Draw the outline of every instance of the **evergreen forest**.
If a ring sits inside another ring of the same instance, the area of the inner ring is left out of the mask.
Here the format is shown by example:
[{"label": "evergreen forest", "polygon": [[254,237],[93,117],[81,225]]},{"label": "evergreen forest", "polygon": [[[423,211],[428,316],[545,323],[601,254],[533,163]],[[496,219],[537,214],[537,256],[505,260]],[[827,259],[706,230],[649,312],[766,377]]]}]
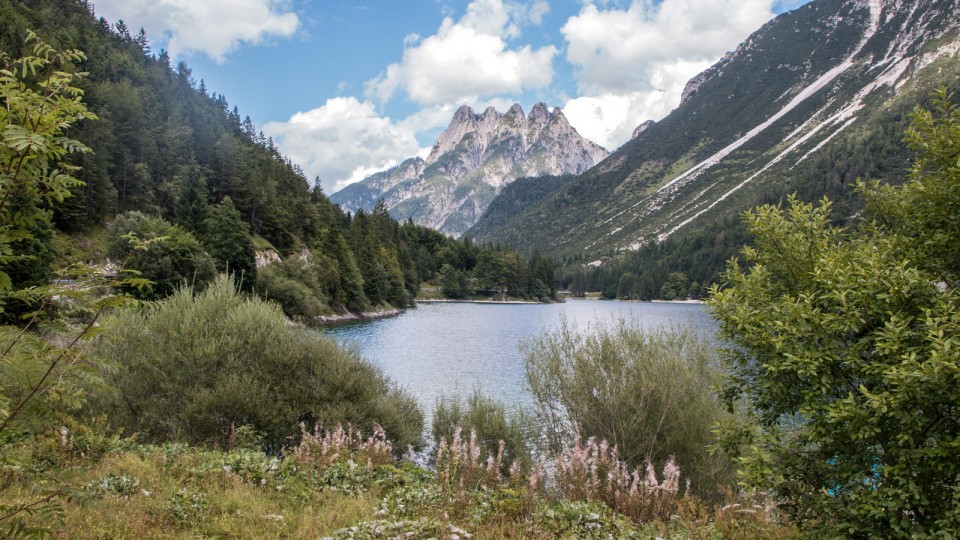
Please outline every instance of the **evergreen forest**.
[{"label": "evergreen forest", "polygon": [[[37,241],[15,244],[15,252],[36,252],[33,267],[17,275],[16,289],[37,285],[54,278],[52,265],[78,256],[97,263],[122,261],[152,283],[132,292],[143,299],[161,299],[185,283],[201,290],[219,271],[234,274],[240,287],[281,304],[288,316],[309,322],[347,312],[364,312],[412,305],[422,282],[436,282],[432,296],[553,300],[556,290],[552,262],[536,255],[528,259],[502,246],[476,246],[467,239],[458,242],[425,228],[392,220],[381,204],[370,213],[346,214],[328,199],[316,179],[312,181],[224,97],[196,79],[184,61],[173,65],[165,50],[154,51],[145,32],[128,28],[122,20],[113,24],[96,17],[92,1],[0,2],[0,47],[10,59],[30,52],[23,39],[29,29],[42,28],[42,39],[58,50],[77,49],[86,56],[73,67],[88,74],[78,82],[85,105],[97,119],[78,123],[71,135],[92,151],[68,156],[80,182],[62,203],[38,209],[49,216],[35,223]],[[141,240],[164,237],[164,241],[132,253],[128,237],[131,233]],[[54,230],[78,240],[57,251]],[[8,310],[8,318],[28,308]],[[69,249],[79,241],[81,249]]]}]

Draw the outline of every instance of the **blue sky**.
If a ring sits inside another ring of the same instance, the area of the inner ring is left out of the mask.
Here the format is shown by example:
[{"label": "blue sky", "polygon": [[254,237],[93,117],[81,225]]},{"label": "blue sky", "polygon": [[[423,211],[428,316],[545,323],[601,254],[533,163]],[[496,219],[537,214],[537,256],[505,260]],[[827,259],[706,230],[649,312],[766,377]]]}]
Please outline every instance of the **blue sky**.
[{"label": "blue sky", "polygon": [[539,100],[562,109],[577,131],[612,151],[626,140],[635,126],[648,119],[660,119],[677,105],[684,83],[720,58],[776,14],[798,7],[808,0],[381,0],[351,2],[298,0],[97,0],[95,11],[112,22],[122,18],[132,29],[146,28],[154,52],[162,48],[191,65],[195,79],[203,79],[209,91],[221,93],[276,141],[281,150],[313,177],[319,176],[328,193],[429,149],[458,106],[467,104],[479,112],[491,105],[504,112],[515,101],[527,111]]}]

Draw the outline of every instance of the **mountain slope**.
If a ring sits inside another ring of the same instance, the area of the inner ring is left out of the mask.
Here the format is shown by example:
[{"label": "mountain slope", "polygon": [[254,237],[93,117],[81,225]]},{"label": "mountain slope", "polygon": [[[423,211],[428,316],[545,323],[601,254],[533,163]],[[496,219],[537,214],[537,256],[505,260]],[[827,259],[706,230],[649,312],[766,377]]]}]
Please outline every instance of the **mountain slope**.
[{"label": "mountain slope", "polygon": [[472,226],[502,187],[521,177],[582,173],[607,156],[606,150],[580,136],[570,125],[560,109],[548,110],[545,104],[537,103],[526,117],[518,103],[502,114],[491,107],[479,115],[466,105],[458,109],[449,125],[436,142],[427,158],[412,158],[389,170],[377,173],[332,195],[331,199],[347,210],[370,209],[382,198],[394,217],[403,220],[408,218],[451,235],[459,235]]},{"label": "mountain slope", "polygon": [[[898,0],[817,0],[768,23],[727,56],[690,82],[681,105],[663,120],[649,126],[600,164],[507,221],[498,216],[499,226],[489,228],[482,219],[470,233],[481,240],[507,242],[520,247],[535,247],[552,253],[590,256],[616,249],[634,249],[646,243],[663,240],[701,220],[714,221],[782,193],[790,178],[800,175],[810,182],[819,182],[809,165],[839,147],[848,147],[850,138],[875,128],[881,111],[907,100],[917,101],[935,84],[956,81],[958,41],[958,5],[952,0],[909,2]],[[791,185],[815,196],[827,190]]]}]

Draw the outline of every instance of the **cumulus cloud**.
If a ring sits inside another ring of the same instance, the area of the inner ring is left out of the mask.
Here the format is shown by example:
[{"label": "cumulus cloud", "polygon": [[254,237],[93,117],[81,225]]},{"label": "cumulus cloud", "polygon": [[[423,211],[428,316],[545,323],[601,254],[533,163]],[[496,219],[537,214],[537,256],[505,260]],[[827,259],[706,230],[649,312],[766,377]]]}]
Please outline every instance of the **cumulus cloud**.
[{"label": "cumulus cloud", "polygon": [[[378,114],[372,102],[359,100],[353,97],[335,97],[327,100],[323,106],[306,112],[298,112],[285,122],[269,122],[262,130],[271,137],[283,153],[302,168],[309,179],[320,176],[323,189],[328,193],[334,193],[377,172],[393,167],[406,159],[418,156],[426,158],[440,129],[446,127],[461,104],[469,105],[479,112],[491,105],[503,113],[514,103],[510,100],[501,98],[426,106],[399,121]],[[424,146],[419,146],[417,137],[422,135],[429,135],[430,141]]]},{"label": "cumulus cloud", "polygon": [[405,48],[402,61],[391,65],[376,78],[367,82],[367,97],[386,103],[400,90],[417,103],[428,106],[505,93],[517,93],[529,88],[540,88],[549,85],[553,77],[552,61],[558,51],[553,45],[535,49],[529,45],[512,48],[507,41],[519,37],[521,27],[526,24],[538,24],[548,9],[547,3],[540,1],[524,5],[498,0],[474,0],[458,22],[447,16],[436,34],[422,39],[413,35],[404,40]]},{"label": "cumulus cloud", "polygon": [[283,37],[291,36],[298,29],[300,22],[297,14],[287,9],[287,2],[283,0],[97,0],[95,5],[98,15],[113,21],[123,19],[131,29],[145,28],[150,36],[162,36],[161,41],[165,41],[167,50],[174,57],[185,52],[200,52],[221,63],[227,54],[244,43],[257,44],[272,36]]},{"label": "cumulus cloud", "polygon": [[709,67],[713,62],[676,60],[671,62],[663,62],[651,67],[648,74],[649,88],[644,90],[621,92],[606,92],[569,99],[563,107],[564,112],[570,122],[580,134],[608,149],[615,149],[631,138],[633,130],[641,123],[649,119],[661,119],[678,105],[683,88],[692,75],[700,72]]},{"label": "cumulus cloud", "polygon": [[567,43],[566,58],[574,67],[581,97],[568,101],[564,111],[578,131],[608,148],[615,148],[628,140],[633,128],[647,119],[660,119],[678,105],[684,84],[692,77],[716,61],[727,51],[733,49],[751,33],[772,17],[775,0],[667,0],[657,3],[647,0],[633,0],[627,8],[605,8],[591,1],[584,4],[579,13],[568,20],[561,30]]},{"label": "cumulus cloud", "polygon": [[351,183],[361,180],[373,173],[400,163],[404,159],[417,155],[421,150],[415,138],[414,128],[394,122],[388,117],[378,115],[373,103],[350,97],[335,97],[327,100],[323,106],[306,112],[298,112],[285,122],[271,122],[264,125],[263,132],[272,137],[285,155],[302,167],[309,178],[320,177],[325,192],[332,193]]}]

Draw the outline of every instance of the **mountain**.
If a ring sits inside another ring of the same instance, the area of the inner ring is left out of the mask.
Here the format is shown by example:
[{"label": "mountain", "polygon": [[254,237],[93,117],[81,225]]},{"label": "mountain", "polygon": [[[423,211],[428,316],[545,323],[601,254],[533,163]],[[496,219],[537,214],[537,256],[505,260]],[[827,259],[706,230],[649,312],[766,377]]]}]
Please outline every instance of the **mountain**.
[{"label": "mountain", "polygon": [[502,114],[490,107],[478,115],[467,105],[459,108],[448,126],[433,146],[427,158],[412,158],[389,170],[377,173],[332,195],[330,199],[349,211],[370,210],[382,198],[393,217],[402,220],[412,218],[416,223],[432,227],[449,235],[460,235],[475,223],[501,188],[521,177],[582,173],[606,157],[607,151],[579,135],[558,107],[550,112],[545,104],[537,103],[526,116],[518,103]]},{"label": "mountain", "polygon": [[494,205],[493,209],[523,208],[509,217],[500,213],[484,217],[468,232],[478,240],[504,242],[523,249],[538,249],[547,253],[595,258],[612,250],[631,250],[694,230],[711,235],[719,233],[713,228],[760,202],[777,201],[794,190],[809,200],[822,196],[845,197],[855,177],[880,177],[894,182],[903,177],[907,156],[900,142],[912,108],[925,100],[936,85],[957,86],[960,73],[958,28],[960,24],[960,5],[954,0],[816,0],[765,24],[737,48],[687,84],[680,106],[660,122],[643,124],[632,139],[588,172],[558,185],[551,194],[535,191],[528,204],[522,204],[506,189],[502,196],[513,197],[510,205]]}]

